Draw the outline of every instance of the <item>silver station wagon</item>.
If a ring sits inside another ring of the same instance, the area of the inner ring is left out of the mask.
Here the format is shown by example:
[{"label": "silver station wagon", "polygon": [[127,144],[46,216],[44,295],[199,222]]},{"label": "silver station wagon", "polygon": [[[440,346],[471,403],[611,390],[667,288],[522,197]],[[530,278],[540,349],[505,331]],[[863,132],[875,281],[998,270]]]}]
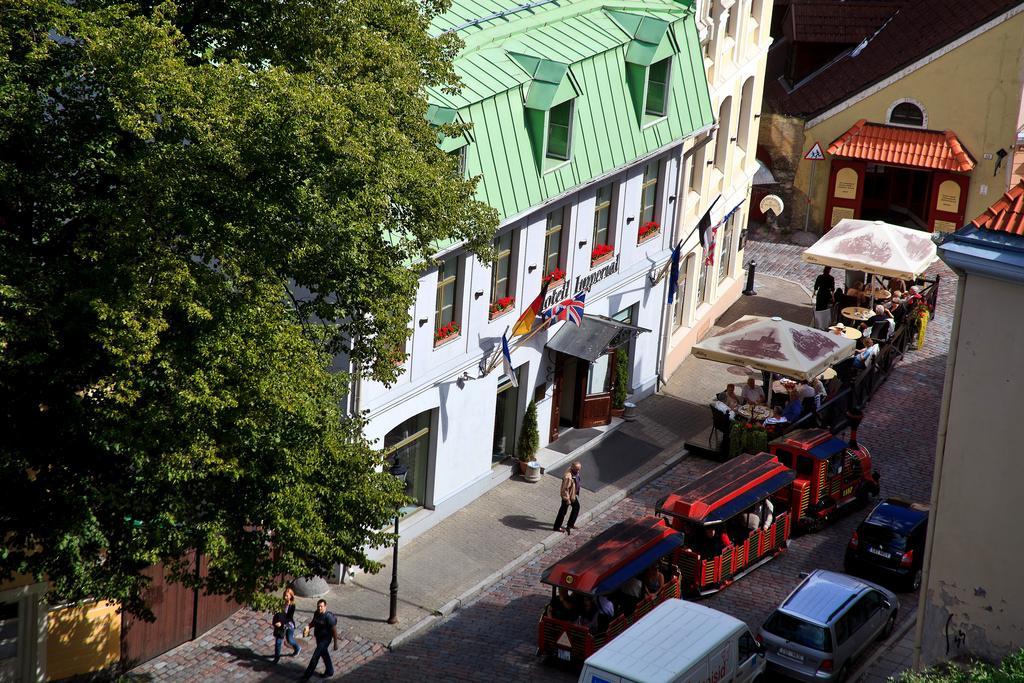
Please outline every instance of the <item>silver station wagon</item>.
[{"label": "silver station wagon", "polygon": [[764,645],[769,669],[800,681],[813,682],[846,680],[853,668],[852,661],[876,639],[888,637],[895,625],[899,604],[895,595],[888,590],[869,582],[843,574],[824,570],[816,570],[806,577],[767,620],[761,628],[759,638]]}]

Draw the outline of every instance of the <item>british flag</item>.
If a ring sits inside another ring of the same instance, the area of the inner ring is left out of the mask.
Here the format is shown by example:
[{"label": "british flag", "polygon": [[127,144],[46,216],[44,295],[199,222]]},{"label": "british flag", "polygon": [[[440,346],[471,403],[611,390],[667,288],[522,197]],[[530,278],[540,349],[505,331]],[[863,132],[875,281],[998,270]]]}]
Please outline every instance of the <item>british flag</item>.
[{"label": "british flag", "polygon": [[571,298],[566,299],[554,305],[542,313],[543,317],[548,318],[554,318],[561,321],[569,320],[577,326],[581,326],[585,305],[586,292],[579,292]]}]

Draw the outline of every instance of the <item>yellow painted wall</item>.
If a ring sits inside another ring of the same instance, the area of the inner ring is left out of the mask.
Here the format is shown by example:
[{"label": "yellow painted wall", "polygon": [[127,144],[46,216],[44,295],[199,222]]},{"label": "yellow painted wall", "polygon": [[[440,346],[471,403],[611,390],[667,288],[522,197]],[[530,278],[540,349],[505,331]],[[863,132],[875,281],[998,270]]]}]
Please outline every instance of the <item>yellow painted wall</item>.
[{"label": "yellow painted wall", "polygon": [[117,662],[120,655],[121,618],[117,611],[117,605],[103,602],[96,602],[82,605],[53,609],[48,615],[48,633],[46,651],[48,680],[57,680],[79,674],[100,670]]},{"label": "yellow painted wall", "polygon": [[[805,131],[803,154],[817,141],[825,151],[829,144],[863,118],[876,123],[887,123],[886,115],[891,105],[898,100],[909,97],[922,105],[927,115],[926,128],[936,130],[952,130],[978,162],[971,176],[965,215],[965,223],[977,217],[1007,190],[1008,175],[1004,172],[1010,159],[1005,160],[998,174],[994,177],[995,160],[983,160],[983,155],[1001,149],[1011,150],[1021,104],[1024,67],[1024,14],[1021,13],[855,104]],[[822,226],[831,158],[826,152],[826,159],[817,163],[812,192],[811,231],[820,230]],[[798,194],[807,193],[812,162],[802,160],[797,170],[795,184]],[[981,185],[987,185],[987,195],[981,195]],[[802,227],[803,215],[801,208],[798,227]]]}]

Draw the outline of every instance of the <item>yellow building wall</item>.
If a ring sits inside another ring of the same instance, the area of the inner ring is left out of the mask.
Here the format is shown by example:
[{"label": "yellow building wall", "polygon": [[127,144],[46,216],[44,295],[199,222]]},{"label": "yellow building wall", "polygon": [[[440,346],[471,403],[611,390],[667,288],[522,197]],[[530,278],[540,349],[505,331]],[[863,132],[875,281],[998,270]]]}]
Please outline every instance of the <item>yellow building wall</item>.
[{"label": "yellow building wall", "polygon": [[[887,123],[887,112],[894,102],[906,98],[916,100],[926,111],[926,129],[952,130],[978,162],[972,173],[965,212],[965,223],[974,219],[1005,192],[1008,186],[1007,158],[994,177],[995,160],[986,160],[982,157],[1001,148],[1011,152],[1021,104],[1024,65],[1024,13],[1021,13],[814,126],[805,129],[801,158],[817,141],[826,152],[826,160],[817,162],[811,197],[810,230],[820,231],[823,223],[831,156],[827,154],[827,146],[862,118],[874,123]],[[808,193],[812,162],[803,160],[799,163],[794,184],[797,195]],[[803,228],[803,206],[793,216],[794,227]],[[982,186],[987,186],[987,195],[982,195]]]},{"label": "yellow building wall", "polygon": [[102,669],[118,662],[120,654],[121,617],[117,612],[117,604],[97,602],[82,605],[59,608],[49,611],[46,652],[48,680],[57,680]]}]

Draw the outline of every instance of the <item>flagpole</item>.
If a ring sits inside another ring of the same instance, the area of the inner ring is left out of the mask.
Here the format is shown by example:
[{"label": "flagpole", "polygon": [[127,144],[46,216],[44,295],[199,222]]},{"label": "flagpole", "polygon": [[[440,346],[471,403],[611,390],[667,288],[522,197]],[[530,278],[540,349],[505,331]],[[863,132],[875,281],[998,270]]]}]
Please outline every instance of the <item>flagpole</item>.
[{"label": "flagpole", "polygon": [[[494,355],[491,358],[485,368],[484,377],[494,370],[502,353],[502,347],[500,343],[496,347]],[[505,338],[509,331],[510,327],[506,325],[506,329],[501,338]]]}]

